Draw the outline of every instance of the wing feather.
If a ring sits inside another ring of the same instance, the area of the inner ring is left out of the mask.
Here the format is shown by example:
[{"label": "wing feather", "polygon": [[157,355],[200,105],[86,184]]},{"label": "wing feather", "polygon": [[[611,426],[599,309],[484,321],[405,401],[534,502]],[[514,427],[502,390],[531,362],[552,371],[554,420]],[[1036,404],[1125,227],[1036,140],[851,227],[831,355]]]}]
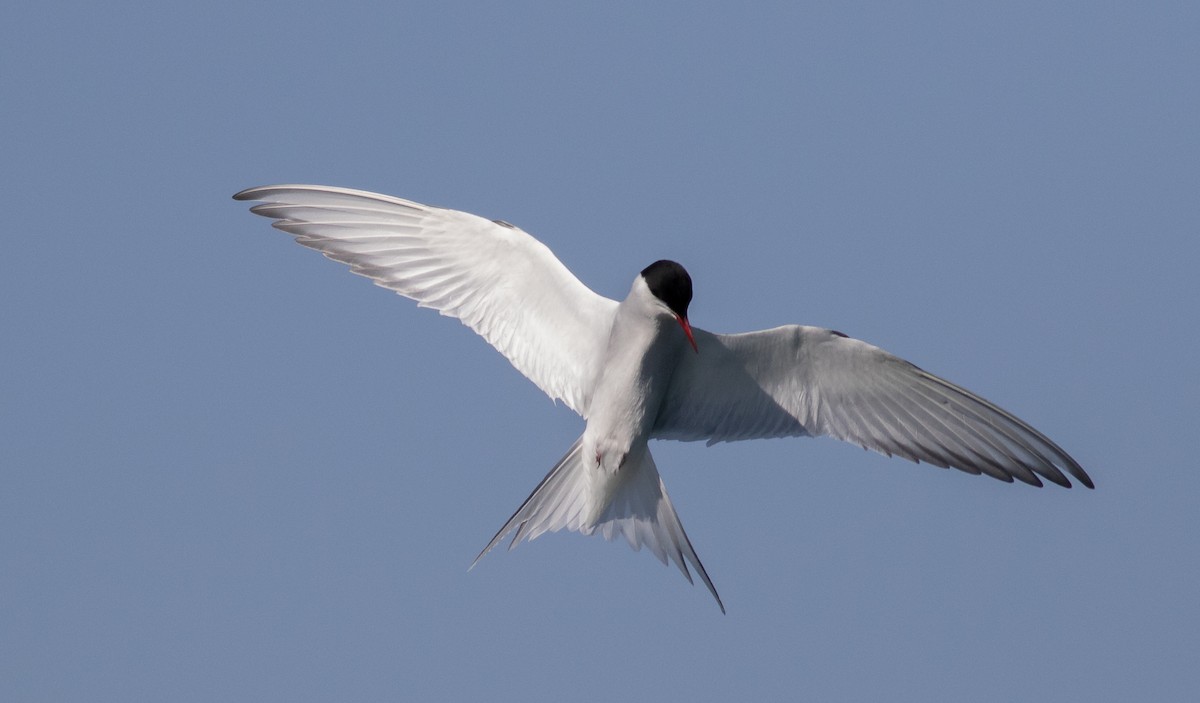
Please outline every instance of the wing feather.
[{"label": "wing feather", "polygon": [[1048,437],[993,403],[870,344],[824,329],[794,325],[738,335],[718,335],[693,328],[700,353],[686,355],[674,375],[654,430],[655,438],[715,442],[768,437],[828,435],[885,454],[977,474],[982,473],[1007,482],[1017,480],[1040,487],[1042,478],[1069,488],[1067,473],[1089,488],[1094,484],[1080,465]]},{"label": "wing feather", "polygon": [[482,336],[543,391],[586,417],[594,380],[618,304],[589,290],[542,244],[518,228],[462,212],[425,205],[385,195],[334,187],[303,185],[254,187],[236,194],[234,199],[263,201],[250,211],[275,220],[273,226],[293,236],[296,241],[350,267],[351,271],[445,315],[457,318]]}]

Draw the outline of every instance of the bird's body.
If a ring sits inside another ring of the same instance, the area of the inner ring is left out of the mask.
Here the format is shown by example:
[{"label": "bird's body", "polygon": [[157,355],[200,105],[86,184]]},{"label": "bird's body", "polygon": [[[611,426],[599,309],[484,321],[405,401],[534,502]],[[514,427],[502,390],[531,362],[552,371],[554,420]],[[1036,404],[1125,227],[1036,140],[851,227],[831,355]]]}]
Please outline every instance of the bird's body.
[{"label": "bird's body", "polygon": [[589,457],[594,455],[601,470],[612,473],[618,471],[628,453],[645,448],[679,358],[687,350],[687,342],[666,309],[650,292],[640,275],[635,281],[627,298],[618,306],[598,376],[592,385],[594,390],[586,415],[587,420],[583,438],[583,449]]},{"label": "bird's body", "polygon": [[255,188],[236,194],[236,199],[264,201],[251,210],[276,219],[275,226],[379,284],[462,321],[486,339],[552,398],[561,400],[585,419],[585,431],[475,560],[515,529],[512,546],[548,531],[566,529],[613,538],[620,533],[636,550],[646,545],[662,562],[672,561],[690,581],[689,562],[720,604],[720,599],[680,523],[649,451],[649,439],[728,441],[768,437],[829,435],[888,455],[1039,486],[1041,477],[1069,488],[1064,471],[1090,488],[1093,484],[1081,466],[1045,436],[999,407],[876,347],[830,330],[793,325],[730,336],[691,328],[687,314],[693,283],[681,265],[670,261],[656,261],[639,274],[621,303],[596,295],[573,276],[543,244],[509,224],[378,194],[331,187],[291,185]]}]

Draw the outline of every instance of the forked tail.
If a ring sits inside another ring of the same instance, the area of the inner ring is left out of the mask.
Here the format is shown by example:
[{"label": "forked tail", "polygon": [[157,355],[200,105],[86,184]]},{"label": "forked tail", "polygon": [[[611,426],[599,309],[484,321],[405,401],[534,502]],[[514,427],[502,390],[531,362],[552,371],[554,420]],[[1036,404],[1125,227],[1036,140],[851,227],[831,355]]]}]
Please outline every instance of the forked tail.
[{"label": "forked tail", "polygon": [[691,564],[725,613],[723,603],[692,546],[677,516],[648,448],[631,454],[620,469],[613,473],[589,466],[581,455],[582,436],[573,445],[475,559],[471,568],[514,527],[518,529],[509,546],[510,550],[523,540],[531,540],[544,533],[567,529],[589,535],[599,532],[609,541],[622,534],[633,549],[639,551],[644,544],[664,565],[670,558],[689,581],[694,582],[686,562]]}]

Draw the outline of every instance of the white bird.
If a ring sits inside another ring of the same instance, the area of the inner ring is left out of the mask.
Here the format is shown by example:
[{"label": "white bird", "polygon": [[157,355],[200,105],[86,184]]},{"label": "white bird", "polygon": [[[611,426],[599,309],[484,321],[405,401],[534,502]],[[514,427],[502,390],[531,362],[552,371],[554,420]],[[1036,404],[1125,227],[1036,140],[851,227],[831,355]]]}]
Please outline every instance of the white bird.
[{"label": "white bird", "polygon": [[514,528],[511,546],[563,528],[611,539],[621,534],[636,551],[645,546],[663,562],[672,561],[690,582],[689,561],[723,610],[724,606],[681,525],[647,446],[650,438],[716,442],[787,436],[830,436],[888,455],[1041,487],[1040,477],[1069,488],[1066,472],[1091,489],[1094,484],[1079,464],[1046,436],[994,404],[881,349],[832,330],[794,325],[740,334],[713,334],[689,325],[692,279],[679,263],[658,260],[640,272],[623,302],[600,296],[584,285],[540,242],[509,223],[369,192],[313,185],[279,185],[246,189],[233,198],[263,202],[250,211],[276,220],[272,225],[378,284],[461,321],[483,337],[551,398],[561,400],[587,422],[583,433],[476,558],[475,563]]}]

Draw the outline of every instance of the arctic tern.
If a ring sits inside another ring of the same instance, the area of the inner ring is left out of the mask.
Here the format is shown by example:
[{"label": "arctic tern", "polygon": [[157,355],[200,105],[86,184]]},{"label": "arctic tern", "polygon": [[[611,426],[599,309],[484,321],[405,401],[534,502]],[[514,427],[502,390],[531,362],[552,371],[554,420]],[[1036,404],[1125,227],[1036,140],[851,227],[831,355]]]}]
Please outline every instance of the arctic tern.
[{"label": "arctic tern", "polygon": [[1076,461],[1042,433],[985,399],[874,346],[829,329],[792,325],[739,334],[714,334],[689,325],[692,280],[680,263],[655,261],[635,276],[628,295],[620,302],[600,296],[581,283],[543,244],[512,224],[370,192],[315,185],[277,185],[246,189],[233,198],[261,202],[250,211],[275,220],[273,226],[379,285],[461,321],[484,338],[551,398],[562,401],[586,421],[583,433],[476,558],[475,563],[515,528],[511,546],[560,529],[625,538],[636,551],[645,545],[662,563],[673,562],[691,583],[690,562],[724,613],[725,607],[683,529],[648,448],[649,439],[719,442],[789,436],[830,436],[890,456],[1041,487],[1040,477],[1069,488],[1067,473],[1091,489],[1094,483]]}]

